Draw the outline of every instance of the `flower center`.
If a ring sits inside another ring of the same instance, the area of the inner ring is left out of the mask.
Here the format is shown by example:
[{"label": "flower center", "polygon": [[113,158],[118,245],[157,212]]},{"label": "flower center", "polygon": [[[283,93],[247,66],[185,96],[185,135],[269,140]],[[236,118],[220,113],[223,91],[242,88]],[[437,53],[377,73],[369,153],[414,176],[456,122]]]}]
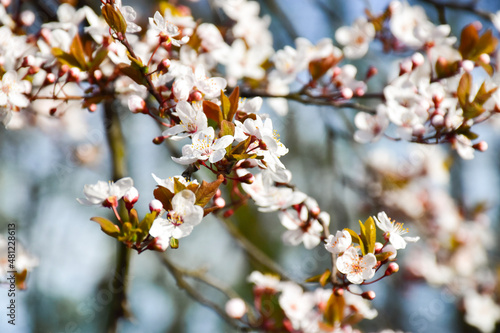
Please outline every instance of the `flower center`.
[{"label": "flower center", "polygon": [[167,218],[169,222],[175,226],[179,226],[183,224],[184,223],[183,216],[177,212],[173,211],[169,211],[167,215]]}]

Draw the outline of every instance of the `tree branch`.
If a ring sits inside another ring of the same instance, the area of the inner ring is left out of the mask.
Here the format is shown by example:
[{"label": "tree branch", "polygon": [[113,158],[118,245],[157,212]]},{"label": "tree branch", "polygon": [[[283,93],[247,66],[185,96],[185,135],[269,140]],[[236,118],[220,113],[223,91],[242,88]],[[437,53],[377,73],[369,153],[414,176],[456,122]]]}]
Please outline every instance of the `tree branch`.
[{"label": "tree branch", "polygon": [[[116,268],[111,283],[113,290],[113,296],[109,308],[109,314],[107,324],[107,332],[111,333],[116,332],[119,319],[131,317],[126,296],[128,279],[130,256],[131,250],[121,242],[117,242]],[[112,163],[112,178],[115,181],[124,177],[128,174],[126,159],[126,151],[124,139],[117,112],[113,108],[110,101],[104,104],[105,118],[105,126],[107,139],[110,150]],[[121,205],[120,212],[122,219],[126,216],[125,207]]]}]

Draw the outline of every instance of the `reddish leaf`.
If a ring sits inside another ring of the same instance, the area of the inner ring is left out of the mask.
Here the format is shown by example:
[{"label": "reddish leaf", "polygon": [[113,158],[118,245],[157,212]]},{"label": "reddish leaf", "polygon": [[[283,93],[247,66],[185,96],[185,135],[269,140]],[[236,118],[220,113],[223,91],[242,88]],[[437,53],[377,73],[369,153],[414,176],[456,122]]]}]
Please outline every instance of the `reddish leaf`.
[{"label": "reddish leaf", "polygon": [[232,120],[234,116],[238,110],[239,102],[239,88],[240,87],[236,86],[233,91],[229,97],[230,104],[230,108],[227,119],[228,121],[232,121]]},{"label": "reddish leaf", "polygon": [[220,185],[224,180],[224,176],[219,174],[217,180],[214,181],[210,183],[203,181],[196,193],[196,203],[194,204],[202,206],[203,207],[208,203],[215,194]]},{"label": "reddish leaf", "polygon": [[208,101],[203,101],[203,110],[206,115],[208,119],[212,119],[220,125],[223,119],[222,111],[220,109],[218,105],[212,102]]},{"label": "reddish leaf", "polygon": [[171,191],[166,188],[162,186],[158,186],[153,192],[155,199],[159,200],[163,205],[164,210],[171,210],[172,206],[171,202],[174,195]]}]

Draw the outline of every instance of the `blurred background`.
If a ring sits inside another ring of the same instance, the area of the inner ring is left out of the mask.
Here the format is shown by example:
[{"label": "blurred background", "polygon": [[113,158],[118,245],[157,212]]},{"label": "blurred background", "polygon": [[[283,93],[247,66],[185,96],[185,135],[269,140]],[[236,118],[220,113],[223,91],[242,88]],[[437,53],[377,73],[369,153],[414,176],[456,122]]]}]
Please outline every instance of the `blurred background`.
[{"label": "blurred background", "polygon": [[[17,131],[0,128],[0,230],[6,236],[8,223],[16,223],[18,242],[40,262],[28,276],[27,290],[17,293],[17,313],[15,330],[1,319],[0,332],[103,332],[106,323],[110,293],[108,282],[114,271],[116,241],[102,233],[90,218],[108,213],[104,208],[81,206],[75,199],[83,196],[83,185],[111,178],[109,155],[102,123],[102,112],[89,113],[83,111],[70,119],[76,129],[69,134],[59,130],[57,125],[43,129],[34,127]],[[420,167],[422,159],[437,155],[451,158],[450,178],[440,184],[465,210],[484,202],[495,245],[488,253],[491,267],[498,265],[498,224],[500,155],[499,124],[485,124],[480,127],[480,136],[489,143],[489,150],[470,161],[461,160],[443,147],[422,147],[383,139],[377,144],[360,145],[352,142],[354,110],[305,105],[290,102],[288,116],[280,116],[265,102],[262,112],[270,115],[282,141],[291,151],[282,161],[293,174],[293,182],[301,190],[317,200],[321,208],[332,215],[331,231],[350,226],[387,207],[374,199],[373,188],[364,188],[371,181],[356,183],[359,174],[366,174],[366,161],[375,155],[387,157],[382,162],[394,166],[394,173],[404,174]],[[139,255],[132,253],[129,294],[133,320],[120,322],[120,332],[229,332],[233,331],[213,311],[196,303],[180,290],[156,253],[147,251]],[[375,320],[361,322],[362,331],[373,332],[386,328],[417,332],[477,332],[465,323],[452,293],[419,280],[409,281],[404,273],[374,286],[377,297],[373,303],[380,315]],[[390,1],[280,0],[260,1],[261,15],[270,15],[275,50],[293,44],[295,36],[306,37],[314,43],[325,37],[333,38],[335,30],[342,25],[349,25],[367,9],[375,13],[382,12]],[[168,250],[171,260],[188,269],[204,269],[223,283],[236,289],[246,300],[251,302],[251,286],[246,281],[247,274],[260,267],[249,259],[218,220],[209,216],[176,250]],[[183,168],[171,161],[169,152],[165,147],[151,144],[151,140],[162,133],[152,120],[122,109],[120,113],[126,137],[130,175],[139,191],[139,215],[143,215],[156,185],[150,173],[165,178],[182,173]],[[248,208],[240,209],[231,219],[248,238],[284,267],[291,277],[299,281],[324,271],[331,258],[319,247],[311,251],[283,245],[280,238],[284,230],[275,213],[261,214],[252,203]],[[380,74],[369,82],[369,91],[379,91],[388,79],[397,75],[400,55],[384,54],[380,46],[375,45],[363,59],[352,62],[361,74],[371,65],[377,65]],[[22,1],[18,5],[35,12],[39,23],[56,19],[57,1]],[[193,18],[216,23],[220,20],[207,1],[178,1],[192,9]],[[465,25],[480,18],[466,11],[449,9],[445,15],[455,37]],[[156,9],[155,1],[123,1],[138,11],[139,22],[144,28]],[[209,298],[222,305],[227,300],[222,294],[195,281],[190,281]],[[500,1],[474,1],[478,8],[492,12],[500,11]],[[408,1],[423,6],[431,20],[438,22],[437,10],[426,2]],[[99,11],[99,1],[74,1],[76,6],[88,5]],[[1,288],[0,304],[6,304],[8,290]],[[483,25],[491,27],[491,23],[482,20]]]}]

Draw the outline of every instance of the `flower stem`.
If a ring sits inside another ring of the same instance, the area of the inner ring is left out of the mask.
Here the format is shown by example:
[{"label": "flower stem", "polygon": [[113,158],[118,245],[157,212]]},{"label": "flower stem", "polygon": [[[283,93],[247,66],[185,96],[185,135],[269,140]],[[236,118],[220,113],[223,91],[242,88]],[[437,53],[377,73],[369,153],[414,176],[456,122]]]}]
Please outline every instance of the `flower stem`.
[{"label": "flower stem", "polygon": [[[122,243],[118,242],[115,273],[110,282],[112,297],[109,307],[109,313],[107,323],[107,332],[116,332],[118,322],[120,318],[126,318],[130,316],[126,294],[127,290],[130,256],[130,249]],[[128,172],[127,169],[125,144],[119,118],[116,110],[112,107],[111,102],[105,102],[105,127],[107,139],[110,150],[112,165],[112,179],[116,181],[126,176]],[[123,219],[126,215],[126,209],[122,204],[119,208],[119,212]]]}]

